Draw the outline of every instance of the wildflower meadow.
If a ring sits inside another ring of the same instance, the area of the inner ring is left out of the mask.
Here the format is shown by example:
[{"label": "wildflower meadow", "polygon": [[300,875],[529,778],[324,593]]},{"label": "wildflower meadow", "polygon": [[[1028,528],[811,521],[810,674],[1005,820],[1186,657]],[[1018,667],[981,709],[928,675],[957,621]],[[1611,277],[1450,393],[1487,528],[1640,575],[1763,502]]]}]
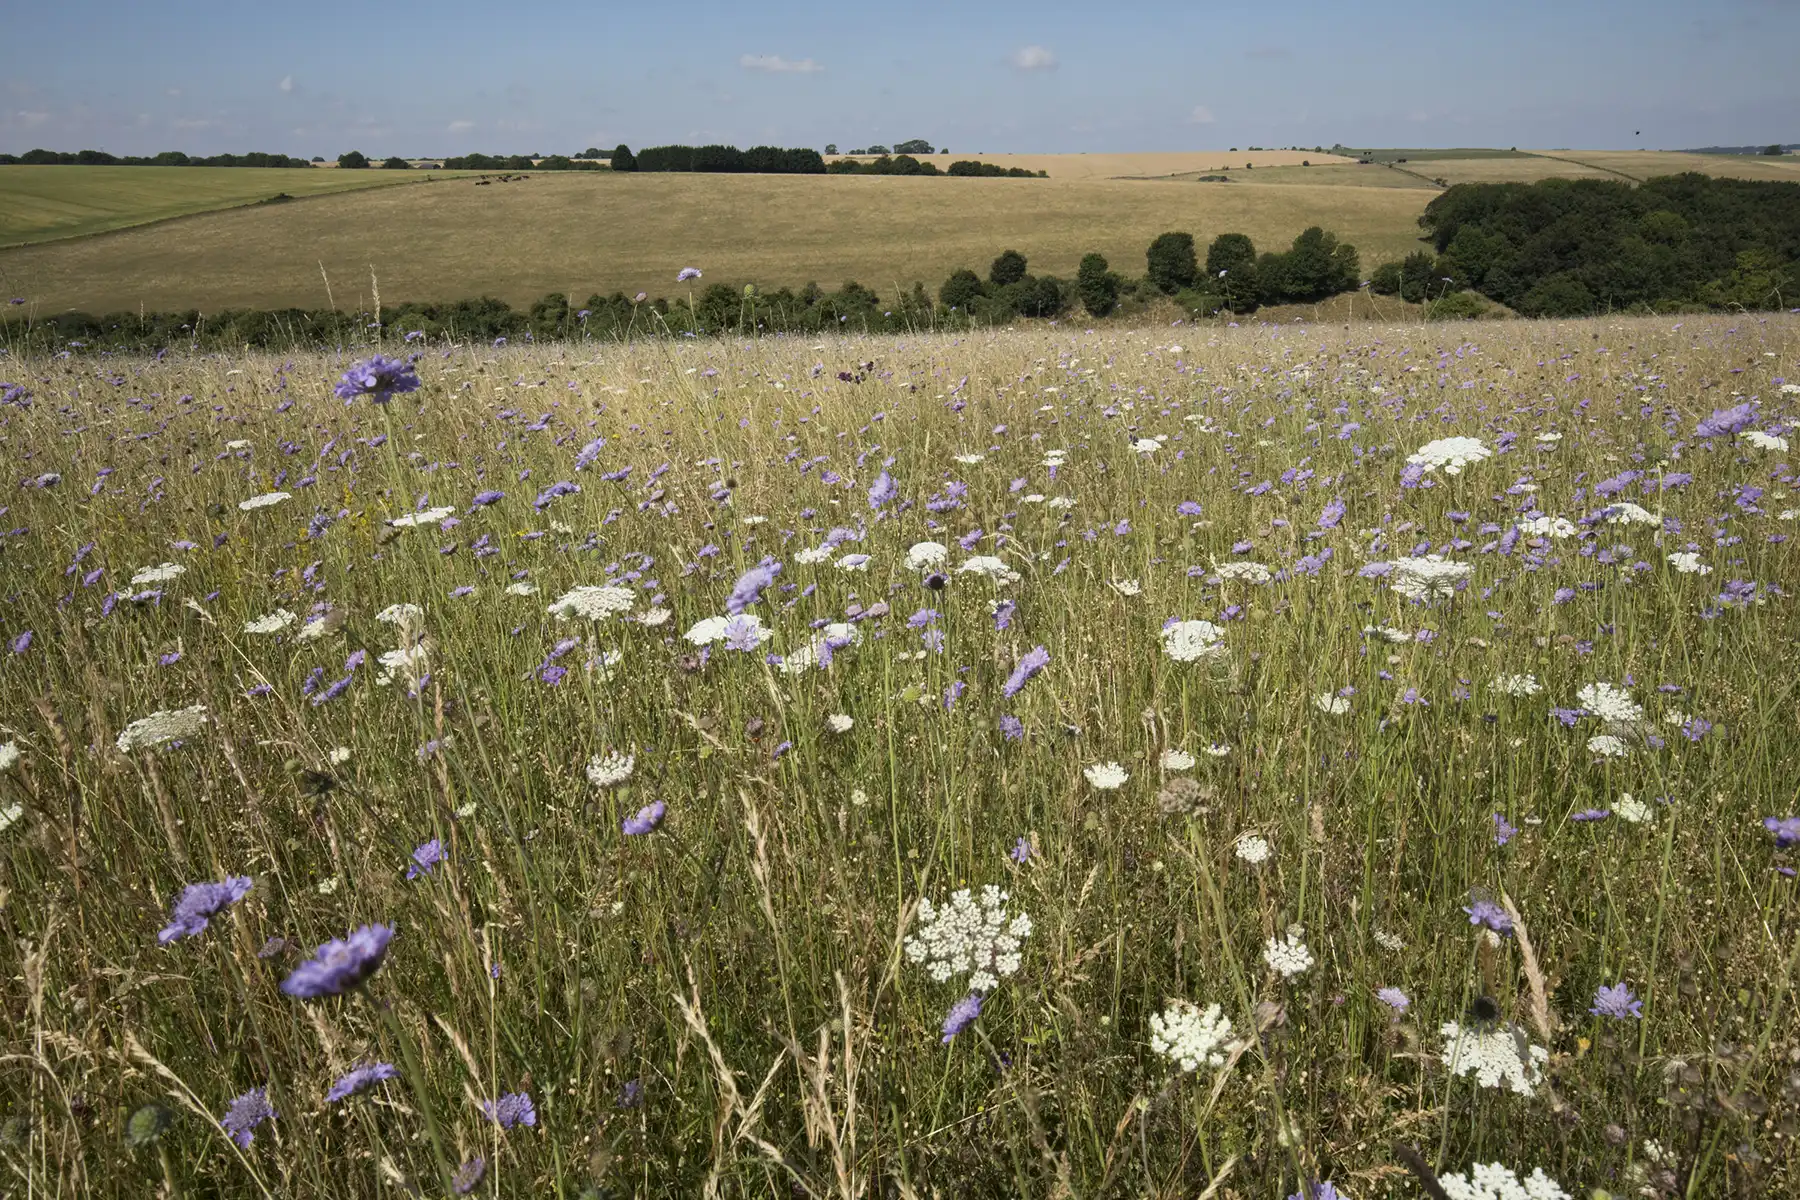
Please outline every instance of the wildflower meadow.
[{"label": "wildflower meadow", "polygon": [[0,1193],[19,1196],[626,1196],[1466,1198],[1791,1195],[1799,1125],[1800,723],[1794,439],[1800,436],[1800,321],[1786,314],[1405,326],[1226,325],[488,345],[388,333],[341,353],[0,356],[0,930]]}]

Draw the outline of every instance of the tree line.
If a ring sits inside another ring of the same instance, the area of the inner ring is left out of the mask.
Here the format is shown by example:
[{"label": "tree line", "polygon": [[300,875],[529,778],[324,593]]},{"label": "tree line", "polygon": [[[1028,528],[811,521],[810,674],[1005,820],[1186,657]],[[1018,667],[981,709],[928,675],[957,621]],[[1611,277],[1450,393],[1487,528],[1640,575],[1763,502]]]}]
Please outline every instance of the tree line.
[{"label": "tree line", "polygon": [[308,168],[314,165],[307,160],[282,154],[259,152],[205,156],[191,156],[179,151],[165,151],[153,156],[118,156],[99,150],[83,150],[75,152],[59,152],[38,148],[18,155],[0,153],[0,165],[96,165]]},{"label": "tree line", "polygon": [[1768,310],[1792,307],[1800,290],[1800,183],[1740,180],[1686,173],[1656,178],[1636,186],[1621,181],[1550,179],[1535,183],[1461,184],[1435,197],[1418,220],[1434,247],[1377,269],[1371,290],[1415,300],[1469,289],[1528,316],[1561,317],[1634,310]]},{"label": "tree line", "polygon": [[[771,291],[716,282],[679,299],[595,293],[578,305],[564,293],[551,293],[521,311],[495,298],[384,307],[378,327],[394,338],[416,333],[421,339],[567,339],[755,332],[813,334],[835,329],[896,333],[1002,324],[1021,318],[1055,319],[1080,309],[1092,317],[1131,314],[1170,300],[1193,316],[1246,315],[1266,303],[1311,302],[1359,286],[1356,250],[1316,226],[1301,233],[1285,252],[1258,254],[1249,236],[1230,232],[1212,239],[1202,267],[1194,237],[1186,232],[1164,233],[1146,248],[1144,276],[1127,279],[1115,272],[1098,252],[1083,257],[1075,280],[1031,273],[1026,256],[1008,248],[993,261],[985,278],[968,269],[956,271],[931,297],[921,282],[889,298],[853,281],[831,292],[814,283]],[[75,312],[38,317],[21,308],[0,309],[0,343],[35,352],[152,351],[183,344],[205,350],[339,345],[366,340],[374,313],[299,309],[112,313],[101,317]]]}]

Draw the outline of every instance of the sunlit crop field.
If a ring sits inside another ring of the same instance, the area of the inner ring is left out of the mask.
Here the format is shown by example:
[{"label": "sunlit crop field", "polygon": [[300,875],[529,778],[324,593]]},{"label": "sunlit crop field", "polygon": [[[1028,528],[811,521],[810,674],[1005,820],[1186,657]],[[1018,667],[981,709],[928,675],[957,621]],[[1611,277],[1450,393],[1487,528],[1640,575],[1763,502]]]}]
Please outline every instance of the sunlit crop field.
[{"label": "sunlit crop field", "polygon": [[1753,316],[1470,326],[1046,329],[965,337],[489,346],[389,342],[331,356],[0,359],[0,454],[7,466],[0,674],[1,1161],[6,1195],[1083,1197],[1770,1196],[1793,1191],[1800,1060],[1794,1005],[1800,819],[1792,444],[1800,403],[1800,322]]}]

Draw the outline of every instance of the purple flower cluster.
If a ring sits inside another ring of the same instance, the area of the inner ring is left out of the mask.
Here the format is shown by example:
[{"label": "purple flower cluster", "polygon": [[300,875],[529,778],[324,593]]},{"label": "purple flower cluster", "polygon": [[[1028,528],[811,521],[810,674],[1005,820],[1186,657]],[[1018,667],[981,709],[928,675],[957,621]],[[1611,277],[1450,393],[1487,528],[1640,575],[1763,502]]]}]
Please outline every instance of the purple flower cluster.
[{"label": "purple flower cluster", "polygon": [[301,964],[281,983],[281,991],[304,1000],[342,994],[358,987],[374,974],[384,959],[395,928],[385,925],[365,925],[356,929],[344,939],[334,939],[318,947],[313,958]]},{"label": "purple flower cluster", "polygon": [[232,876],[221,882],[209,882],[187,885],[176,902],[169,925],[159,932],[158,941],[163,944],[205,932],[211,918],[242,899],[252,889],[253,881],[249,876]]},{"label": "purple flower cluster", "polygon": [[418,389],[421,383],[411,364],[403,361],[390,359],[378,354],[368,360],[355,364],[344,373],[334,390],[337,396],[349,403],[361,398],[366,398],[377,404],[385,404],[396,394],[409,393]]}]

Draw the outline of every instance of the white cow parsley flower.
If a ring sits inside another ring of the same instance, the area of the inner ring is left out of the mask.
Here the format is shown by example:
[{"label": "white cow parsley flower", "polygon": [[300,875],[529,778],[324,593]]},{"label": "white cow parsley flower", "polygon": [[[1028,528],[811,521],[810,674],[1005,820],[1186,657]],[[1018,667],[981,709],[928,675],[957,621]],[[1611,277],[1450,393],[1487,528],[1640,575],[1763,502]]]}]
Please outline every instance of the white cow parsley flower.
[{"label": "white cow parsley flower", "polygon": [[1106,791],[1117,790],[1128,780],[1129,775],[1116,761],[1089,765],[1083,772],[1089,783],[1097,790]]},{"label": "white cow parsley flower", "polygon": [[243,627],[243,633],[254,635],[265,635],[277,633],[285,629],[297,619],[295,614],[283,608],[278,608],[274,612],[247,622]]},{"label": "white cow parsley flower", "polygon": [[1001,979],[1016,973],[1022,961],[1021,946],[1033,929],[1030,917],[1022,912],[1009,918],[1007,911],[1008,893],[991,884],[983,887],[978,900],[968,888],[956,890],[942,908],[927,898],[920,900],[917,932],[905,939],[904,951],[909,960],[925,966],[934,980],[942,983],[968,972],[971,991],[990,992]]},{"label": "white cow parsley flower", "polygon": [[1313,703],[1316,708],[1327,715],[1340,716],[1350,712],[1352,705],[1349,698],[1336,695],[1332,693],[1320,693],[1314,697]]},{"label": "white cow parsley flower", "polygon": [[440,523],[454,514],[454,508],[442,506],[402,515],[391,519],[388,524],[395,527],[406,528]]},{"label": "white cow parsley flower", "polygon": [[131,578],[131,586],[142,587],[155,584],[170,582],[186,572],[186,566],[170,562],[165,562],[159,565],[140,569]]},{"label": "white cow parsley flower", "polygon": [[1439,1027],[1444,1040],[1443,1059],[1453,1074],[1474,1076],[1481,1087],[1508,1089],[1527,1096],[1532,1095],[1548,1060],[1548,1052],[1544,1047],[1532,1045],[1517,1026],[1503,1025],[1492,1028],[1465,1028],[1452,1020]]},{"label": "white cow parsley flower", "polygon": [[1473,565],[1446,560],[1442,555],[1432,554],[1421,557],[1397,559],[1391,563],[1388,578],[1391,590],[1411,600],[1422,601],[1435,597],[1453,597],[1458,589],[1457,585],[1469,579],[1473,573]]},{"label": "white cow parsley flower", "polygon": [[1675,552],[1667,555],[1667,560],[1677,573],[1698,574],[1703,575],[1711,573],[1712,567],[1702,563],[1698,552]]},{"label": "white cow parsley flower", "polygon": [[1018,582],[1021,577],[1019,573],[1009,568],[1001,558],[990,556],[975,556],[966,560],[957,568],[958,573],[982,575],[997,584]]},{"label": "white cow parsley flower", "polygon": [[1474,1164],[1467,1174],[1452,1174],[1439,1177],[1439,1184],[1452,1200],[1571,1200],[1571,1196],[1539,1168],[1534,1168],[1530,1176],[1522,1177],[1498,1163]]},{"label": "white cow parsley flower", "polygon": [[280,504],[291,498],[291,493],[277,491],[248,498],[239,502],[238,506],[240,510],[251,511]]},{"label": "white cow parsley flower", "polygon": [[159,711],[131,723],[117,736],[116,745],[122,753],[131,753],[140,748],[157,746],[173,741],[191,738],[199,733],[208,721],[208,711],[205,705],[195,705],[184,709]]},{"label": "white cow parsley flower", "polygon": [[1285,938],[1270,937],[1265,944],[1263,956],[1267,965],[1285,978],[1291,978],[1308,970],[1314,964],[1314,958],[1302,939],[1303,929],[1297,924],[1288,928]]},{"label": "white cow parsley flower", "polygon": [[1629,692],[1608,682],[1599,682],[1583,686],[1577,693],[1578,702],[1584,710],[1610,725],[1619,726],[1632,726],[1642,722],[1643,710],[1632,698]]},{"label": "white cow parsley flower", "polygon": [[1203,1065],[1217,1067],[1225,1064],[1227,1045],[1232,1030],[1231,1023],[1216,1003],[1202,1010],[1190,1002],[1178,999],[1171,1002],[1162,1013],[1150,1016],[1151,1044],[1154,1051],[1179,1066],[1184,1073],[1192,1073]]},{"label": "white cow parsley flower", "polygon": [[1172,748],[1163,752],[1161,756],[1160,763],[1163,770],[1173,772],[1190,770],[1196,765],[1196,759],[1192,754],[1178,748]]},{"label": "white cow parsley flower", "polygon": [[1258,834],[1247,833],[1240,836],[1234,844],[1234,855],[1242,861],[1253,866],[1265,862],[1271,855],[1272,851],[1269,842]]},{"label": "white cow parsley flower", "polygon": [[1492,457],[1493,451],[1478,439],[1464,436],[1458,436],[1432,441],[1421,447],[1407,459],[1408,464],[1423,467],[1427,472],[1440,469],[1447,475],[1458,475],[1465,466]]},{"label": "white cow parsley flower", "polygon": [[1224,630],[1206,620],[1184,620],[1168,625],[1160,633],[1165,653],[1177,662],[1191,662],[1225,653]]},{"label": "white cow parsley flower", "polygon": [[631,778],[635,764],[635,755],[615,752],[606,755],[596,754],[591,757],[586,767],[586,776],[593,785],[602,789],[618,786]]},{"label": "white cow parsley flower", "polygon": [[910,571],[922,571],[942,566],[947,562],[949,553],[947,547],[935,541],[925,541],[914,544],[908,551],[904,560],[904,566]]},{"label": "white cow parsley flower", "polygon": [[608,584],[581,586],[571,589],[545,610],[561,620],[576,618],[588,620],[602,620],[612,615],[629,612],[636,604],[635,595],[629,587]]},{"label": "white cow parsley flower", "polygon": [[1270,582],[1272,574],[1266,565],[1251,561],[1235,561],[1214,565],[1214,573],[1223,581],[1241,580],[1254,584],[1264,584]]},{"label": "white cow parsley flower", "polygon": [[1754,447],[1759,449],[1778,452],[1786,452],[1790,445],[1785,438],[1776,435],[1772,435],[1760,430],[1747,430],[1740,433],[1740,437]]},{"label": "white cow parsley flower", "polygon": [[1501,675],[1490,684],[1493,690],[1512,697],[1528,697],[1538,694],[1543,690],[1542,686],[1532,673]]}]

